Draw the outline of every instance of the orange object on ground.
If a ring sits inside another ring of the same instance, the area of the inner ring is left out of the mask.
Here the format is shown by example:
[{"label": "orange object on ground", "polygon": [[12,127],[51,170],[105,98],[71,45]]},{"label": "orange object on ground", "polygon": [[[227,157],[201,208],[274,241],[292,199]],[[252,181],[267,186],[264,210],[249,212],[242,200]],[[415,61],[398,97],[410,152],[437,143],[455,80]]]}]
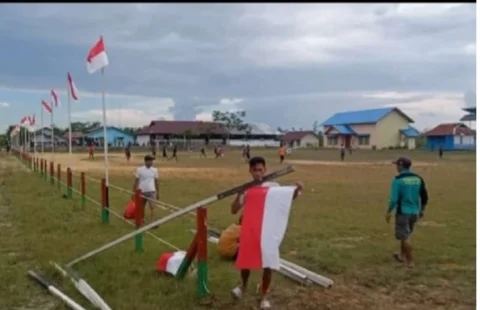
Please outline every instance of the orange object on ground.
[{"label": "orange object on ground", "polygon": [[136,211],[136,205],[134,200],[130,200],[125,207],[124,212],[124,218],[127,219],[135,219]]}]

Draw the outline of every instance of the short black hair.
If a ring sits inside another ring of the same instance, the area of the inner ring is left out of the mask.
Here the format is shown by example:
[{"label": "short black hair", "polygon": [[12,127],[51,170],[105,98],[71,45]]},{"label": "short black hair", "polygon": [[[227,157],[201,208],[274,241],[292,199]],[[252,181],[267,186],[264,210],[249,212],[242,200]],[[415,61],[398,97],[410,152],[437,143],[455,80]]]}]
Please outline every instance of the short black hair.
[{"label": "short black hair", "polygon": [[252,157],[249,161],[249,164],[250,168],[254,167],[259,164],[266,166],[266,162],[264,158],[259,156],[254,156],[256,157]]}]

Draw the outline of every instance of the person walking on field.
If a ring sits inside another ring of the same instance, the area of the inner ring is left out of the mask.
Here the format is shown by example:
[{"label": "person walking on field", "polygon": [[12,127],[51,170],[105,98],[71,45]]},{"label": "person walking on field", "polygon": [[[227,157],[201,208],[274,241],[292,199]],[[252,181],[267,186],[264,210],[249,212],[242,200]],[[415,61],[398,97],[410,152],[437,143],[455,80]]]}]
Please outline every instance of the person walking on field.
[{"label": "person walking on field", "polygon": [[394,257],[397,262],[405,264],[408,267],[413,267],[414,263],[412,253],[411,237],[415,224],[419,218],[423,217],[426,206],[428,202],[428,194],[424,180],[417,174],[413,173],[410,169],[412,162],[407,158],[401,157],[393,162],[396,166],[398,174],[392,181],[390,198],[387,211],[385,218],[388,224],[391,218],[392,213],[396,210],[395,219],[395,238],[400,241],[400,253],[394,253]]},{"label": "person walking on field", "polygon": [[[153,163],[155,158],[151,155],[146,155],[144,158],[144,165],[136,169],[135,174],[135,178],[133,186],[133,193],[135,193],[137,189],[140,189],[142,197],[142,208],[144,208],[148,201],[150,212],[149,222],[153,222],[155,218],[155,200],[159,200],[159,191],[158,172],[157,168],[153,168]],[[132,195],[132,200],[136,199],[135,198],[135,194]]]},{"label": "person walking on field", "polygon": [[203,156],[203,158],[207,158],[206,152],[205,150],[205,146],[202,146],[200,150],[201,154],[200,155],[201,159]]},{"label": "person walking on field", "polygon": [[444,149],[443,151],[443,147],[444,146],[440,145],[438,151],[438,155],[441,160],[443,157]]},{"label": "person walking on field", "polygon": [[342,143],[340,150],[340,158],[343,163],[345,156],[345,147]]},{"label": "person walking on field", "polygon": [[89,160],[94,160],[94,143],[92,142],[89,146]]},{"label": "person walking on field", "polygon": [[284,145],[280,146],[280,147],[278,151],[279,159],[280,159],[280,163],[281,165],[284,161],[286,153],[286,149],[285,145]]},{"label": "person walking on field", "polygon": [[126,146],[125,151],[125,156],[127,160],[127,162],[130,162],[131,154],[131,145],[130,143]]},{"label": "person walking on field", "polygon": [[174,144],[172,152],[172,156],[168,159],[170,160],[175,158],[176,162],[178,162],[178,158],[177,153],[178,149],[176,144]]},{"label": "person walking on field", "polygon": [[168,160],[167,150],[167,146],[165,143],[162,148],[162,160]]},{"label": "person walking on field", "polygon": [[[271,281],[272,275],[272,270],[268,268],[264,268],[259,288],[260,298],[260,309],[270,309],[271,305],[267,297],[267,295]],[[249,171],[254,181],[255,180],[262,180],[266,172],[266,160],[262,157],[252,157],[249,162]],[[250,270],[245,270],[241,270],[241,284],[232,290],[232,294],[234,298],[238,299],[242,297],[247,288],[250,275]],[[231,213],[236,214],[243,208],[245,201],[245,193],[239,193],[236,197],[231,206]],[[304,187],[303,183],[297,182],[295,191],[293,197],[294,200],[299,196]],[[280,186],[278,183],[272,182],[264,182],[261,186],[267,187]],[[240,220],[240,226],[244,220]]]}]

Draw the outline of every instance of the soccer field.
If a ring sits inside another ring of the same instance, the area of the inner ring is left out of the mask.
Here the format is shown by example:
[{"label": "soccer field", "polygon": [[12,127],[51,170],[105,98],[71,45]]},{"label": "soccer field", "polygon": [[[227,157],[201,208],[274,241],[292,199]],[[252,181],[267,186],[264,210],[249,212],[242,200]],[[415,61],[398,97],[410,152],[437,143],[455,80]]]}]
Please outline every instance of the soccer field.
[{"label": "soccer field", "polygon": [[[416,151],[401,153],[412,159],[414,171],[425,179],[430,197],[425,217],[418,223],[413,239],[416,267],[412,270],[399,266],[392,260],[392,253],[398,249],[393,234],[393,225],[384,221],[391,180],[397,171],[390,163],[401,151],[358,151],[346,156],[345,162],[339,162],[339,151],[321,150],[294,151],[281,166],[274,150],[253,150],[251,154],[265,156],[269,172],[290,164],[295,166],[297,171],[277,180],[282,184],[292,184],[297,180],[305,182],[305,192],[294,203],[287,232],[281,248],[282,257],[334,280],[334,287],[327,289],[315,286],[302,287],[278,274],[274,275],[271,293],[273,309],[285,310],[360,309],[378,310],[413,309],[475,309],[475,222],[475,153],[446,153],[444,159],[438,160],[435,153]],[[26,277],[27,270],[33,268],[45,273],[86,309],[93,309],[68,281],[60,277],[47,262],[52,260],[63,264],[132,230],[124,221],[111,215],[109,224],[101,224],[100,207],[89,201],[83,209],[78,193],[70,200],[62,198],[66,190],[41,179],[39,174],[31,172],[13,156],[0,155],[0,280],[0,309],[66,309],[58,301],[43,291]],[[183,280],[162,276],[154,270],[159,255],[173,249],[145,234],[145,252],[135,253],[133,239],[78,264],[75,268],[114,310],[187,309],[205,309],[197,302],[195,274]],[[240,151],[229,151],[222,159],[200,158],[198,152],[179,153],[179,162],[156,160],[160,175],[160,201],[182,207],[249,180],[248,166],[242,161]],[[240,279],[233,263],[219,260],[213,244],[208,246],[209,289],[216,297],[212,309],[257,309],[255,286],[260,274],[254,272],[249,293],[243,300],[234,303],[229,293]],[[86,194],[94,200],[100,201],[100,180],[103,176],[103,158],[100,154],[91,162],[86,153],[73,154],[43,154],[46,159],[61,165],[63,171],[72,167],[74,188],[80,189],[80,171],[87,174]],[[154,229],[152,233],[181,249],[186,249],[194,236],[188,231],[195,227],[195,218],[187,215]],[[142,164],[144,153],[134,153],[131,162],[127,163],[122,154],[109,154],[111,184],[129,191],[132,187],[134,169]],[[218,202],[208,208],[208,224],[221,230],[239,219],[231,214],[229,207],[232,197]],[[112,187],[110,193],[110,208],[121,215],[130,196]],[[170,213],[165,210],[158,210],[159,217]]]}]

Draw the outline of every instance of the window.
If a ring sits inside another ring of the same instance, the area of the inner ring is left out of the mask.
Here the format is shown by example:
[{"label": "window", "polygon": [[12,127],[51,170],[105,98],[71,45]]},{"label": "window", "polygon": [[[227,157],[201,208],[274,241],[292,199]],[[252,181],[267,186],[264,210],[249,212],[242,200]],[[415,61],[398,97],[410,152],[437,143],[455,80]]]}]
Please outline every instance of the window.
[{"label": "window", "polygon": [[328,137],[328,145],[337,145],[338,141],[337,143],[337,137],[335,136],[333,137]]},{"label": "window", "polygon": [[359,139],[359,145],[369,145],[370,143],[370,136],[359,136],[358,141]]}]

